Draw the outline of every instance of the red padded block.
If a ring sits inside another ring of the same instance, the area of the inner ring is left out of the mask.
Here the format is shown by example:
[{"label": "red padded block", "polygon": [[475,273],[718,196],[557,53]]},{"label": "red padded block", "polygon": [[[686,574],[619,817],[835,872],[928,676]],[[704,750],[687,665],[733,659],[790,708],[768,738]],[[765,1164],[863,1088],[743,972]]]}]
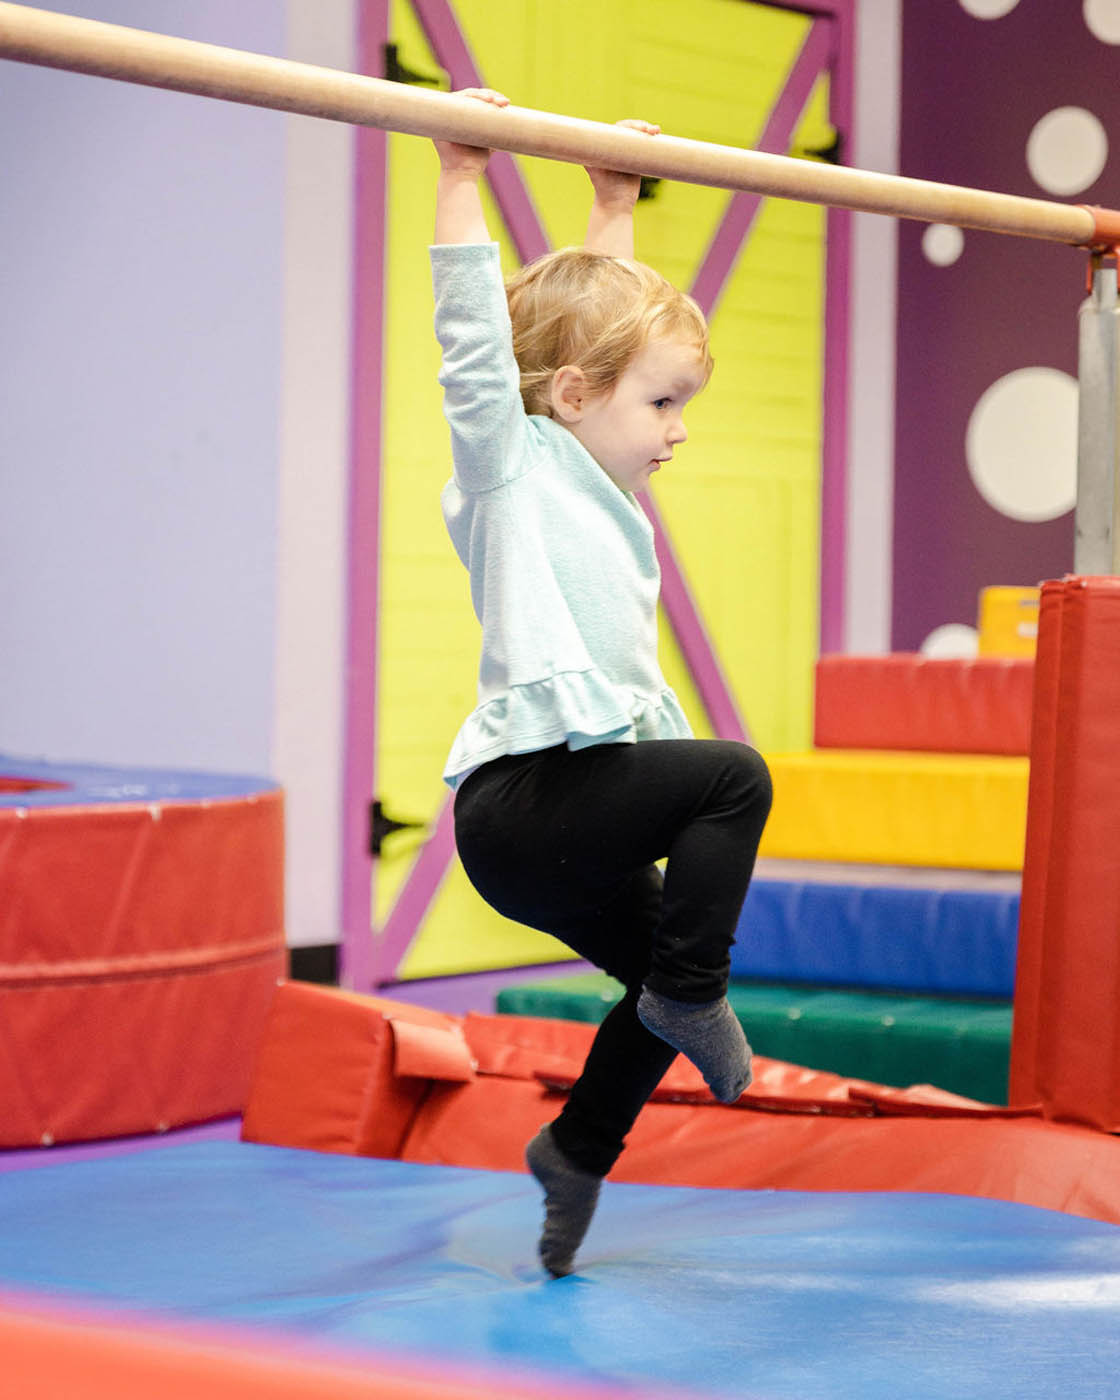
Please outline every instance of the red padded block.
[{"label": "red padded block", "polygon": [[1012,1201],[1120,1223],[1120,1142],[1092,1130],[1028,1119],[865,1118],[732,1112],[719,1107],[683,1109],[669,1104],[650,1104],[644,1111],[611,1178],[624,1181],[731,1188],[843,1191],[913,1191],[968,1195]]},{"label": "red padded block", "polygon": [[[853,1117],[815,1112],[767,1112],[720,1105],[664,1102],[646,1104],[610,1177],[622,1182],[721,1188],[844,1191],[887,1190],[963,1194],[1025,1203],[1120,1224],[1120,1140],[1088,1129],[1044,1122],[1034,1117],[988,1117],[968,1109],[960,1117],[894,1116]],[[435,1086],[412,1125],[401,1153],[402,1160],[523,1172],[525,1145],[541,1126],[557,1116],[564,1100],[533,1081],[482,1076],[466,1086]]]},{"label": "red padded block", "polygon": [[1120,579],[1071,577],[1043,585],[1040,615],[1038,693],[1032,744],[1028,825],[1021,911],[1010,1090],[1014,1101],[1039,1098],[1049,1116],[1086,1123],[1114,1134],[1120,1127],[1120,836]]},{"label": "red padded block", "polygon": [[[397,1157],[417,1110],[429,1091],[432,1069],[462,1080],[473,1072],[457,1018],[402,1003],[289,981],[277,988],[260,1043],[242,1126],[243,1140],[354,1155]],[[400,1052],[390,1015],[403,1027]],[[409,1030],[427,1033],[428,1038],[409,1034]]]},{"label": "red padded block", "polygon": [[913,653],[900,653],[886,656],[823,655],[817,662],[814,741],[817,747],[1022,755],[1029,751],[1034,660],[981,657],[966,659],[936,659]]},{"label": "red padded block", "polygon": [[0,809],[0,867],[5,895],[0,908],[0,978],[141,972],[150,967],[202,965],[219,957],[242,957],[283,945],[283,805],[280,793],[270,792],[243,799],[123,804]]},{"label": "red padded block", "polygon": [[1038,1094],[1039,1006],[1042,986],[1045,902],[1053,821],[1054,772],[1058,743],[1058,702],[1064,589],[1059,582],[1043,583],[1040,596],[1026,837],[1017,946],[1013,1025],[1009,1082],[1009,1102],[1028,1102]]},{"label": "red padded block", "polygon": [[[1120,1223],[1120,1140],[1094,1131],[1002,1112],[928,1088],[894,1091],[763,1059],[756,1060],[756,1083],[735,1107],[702,1100],[694,1068],[678,1057],[654,1099],[643,1109],[611,1178],[621,1181],[717,1187],[817,1190],[913,1190],[970,1194],[1027,1203]],[[563,1099],[541,1080],[576,1075],[596,1028],[590,1025],[522,1017],[468,1015],[460,1025],[478,1069],[474,1079],[447,1082],[400,1079],[392,1067],[390,1020],[425,1026],[446,1037],[457,1019],[377,998],[288,984],[277,996],[251,1096],[246,1135],[260,1141],[346,1152],[386,1148],[397,1133],[401,1160],[522,1172],[525,1144],[559,1112]]]},{"label": "red padded block", "polygon": [[251,1062],[275,983],[288,967],[283,922],[283,806],[281,793],[271,791],[238,799],[0,809],[0,1148],[151,1132],[236,1112],[245,1104]]},{"label": "red padded block", "polygon": [[471,1012],[463,1019],[463,1030],[480,1074],[527,1080],[537,1079],[543,1071],[578,1072],[584,1061],[598,1028],[593,1024],[538,1017],[506,1015],[489,1015]]},{"label": "red padded block", "polygon": [[401,1160],[493,1170],[525,1171],[524,1152],[527,1144],[540,1128],[558,1115],[564,1101],[560,1095],[550,1092],[540,1080],[481,1076],[467,1086],[436,1085],[409,1129],[399,1154]]},{"label": "red padded block", "polygon": [[240,1112],[248,1092],[252,1060],[276,980],[286,972],[287,956],[283,949],[233,965],[133,978],[82,979],[71,983],[30,982],[0,990],[0,1147],[51,1144],[158,1131]]},{"label": "red padded block", "polygon": [[388,1018],[394,1042],[393,1072],[396,1077],[415,1077],[460,1083],[472,1081],[477,1067],[459,1027],[434,1028],[429,1025],[419,1025],[397,1015]]},{"label": "red padded block", "polygon": [[[890,1116],[894,1108],[876,1102],[873,1117],[816,1112],[808,1101],[800,1111],[763,1112],[711,1103],[650,1102],[641,1113],[610,1179],[624,1182],[721,1188],[841,1191],[882,1190],[964,1194],[1025,1203],[1120,1224],[1120,1141],[1089,1130],[1042,1122],[1033,1117],[990,1116],[983,1105],[964,1104],[952,1119],[948,1103],[922,1104],[909,1101],[909,1117]],[[511,1171],[524,1170],[524,1146],[540,1127],[558,1114],[563,1100],[529,1081],[481,1077],[465,1087],[437,1086],[417,1116],[401,1154],[405,1160]]]}]

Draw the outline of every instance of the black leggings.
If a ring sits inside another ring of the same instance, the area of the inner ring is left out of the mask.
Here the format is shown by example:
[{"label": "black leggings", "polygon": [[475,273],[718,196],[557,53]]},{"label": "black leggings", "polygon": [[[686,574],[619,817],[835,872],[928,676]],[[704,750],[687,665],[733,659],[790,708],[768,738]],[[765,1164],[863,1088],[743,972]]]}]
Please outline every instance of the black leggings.
[{"label": "black leggings", "polygon": [[[599,1028],[583,1070],[552,1130],[557,1144],[569,1159],[586,1171],[605,1176],[621,1152],[626,1135],[675,1056],[674,1049],[645,1029],[635,1011],[642,985],[679,1001],[708,1002],[727,992],[729,952],[771,801],[770,777],[761,756],[745,745],[721,740],[667,740],[594,746],[570,752],[565,746],[494,760],[474,772],[460,785],[455,802],[456,841],[464,869],[483,898],[505,916],[553,935],[624,984],[625,994]],[[655,861],[667,859],[664,880]]]}]

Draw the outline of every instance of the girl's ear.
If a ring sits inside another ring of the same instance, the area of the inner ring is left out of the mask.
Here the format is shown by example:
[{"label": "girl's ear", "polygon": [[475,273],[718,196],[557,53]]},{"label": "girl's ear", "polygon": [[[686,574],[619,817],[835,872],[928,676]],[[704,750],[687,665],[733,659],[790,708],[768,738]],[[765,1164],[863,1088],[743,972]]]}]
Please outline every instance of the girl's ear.
[{"label": "girl's ear", "polygon": [[583,415],[584,405],[587,397],[585,377],[581,369],[574,365],[563,365],[553,375],[550,386],[550,399],[553,415],[562,422],[571,423],[579,421]]}]

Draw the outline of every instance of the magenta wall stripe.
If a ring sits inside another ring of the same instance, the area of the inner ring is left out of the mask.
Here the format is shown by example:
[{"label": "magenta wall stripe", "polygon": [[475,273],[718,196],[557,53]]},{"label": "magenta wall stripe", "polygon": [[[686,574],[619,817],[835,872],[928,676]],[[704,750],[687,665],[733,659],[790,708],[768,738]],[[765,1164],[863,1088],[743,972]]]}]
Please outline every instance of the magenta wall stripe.
[{"label": "magenta wall stripe", "polygon": [[[494,152],[487,168],[487,177],[505,224],[512,238],[521,262],[529,262],[549,251],[549,242],[541,221],[513,156],[503,152]],[[413,8],[438,62],[448,72],[452,89],[486,86],[448,0],[412,0]]]},{"label": "magenta wall stripe", "polygon": [[[369,852],[369,804],[375,789],[376,640],[379,579],[384,306],[386,226],[387,137],[384,133],[365,128],[355,129],[355,181],[350,472],[348,530],[345,711],[344,726],[340,980],[344,986],[365,990],[373,984],[373,955],[371,920],[373,860]],[[382,70],[382,53],[389,36],[389,0],[364,0],[360,7],[358,42],[359,71],[379,75]]]},{"label": "magenta wall stripe", "polygon": [[[829,61],[831,45],[831,23],[819,20],[812,24],[801,50],[769,115],[756,149],[771,154],[786,154],[798,122],[818,77]],[[741,191],[732,197],[691,289],[692,294],[708,316],[712,314],[765,196]]]}]

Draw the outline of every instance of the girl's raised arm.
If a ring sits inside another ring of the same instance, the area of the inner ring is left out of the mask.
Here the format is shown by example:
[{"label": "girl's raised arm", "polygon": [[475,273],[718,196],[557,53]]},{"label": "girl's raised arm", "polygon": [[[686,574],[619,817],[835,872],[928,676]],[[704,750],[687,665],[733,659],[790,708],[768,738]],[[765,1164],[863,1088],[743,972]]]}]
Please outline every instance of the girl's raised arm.
[{"label": "girl's raised arm", "polygon": [[[640,176],[589,166],[586,170],[593,186],[594,196],[584,245],[588,250],[631,260],[635,257],[633,225],[633,209],[640,191]],[[660,133],[659,125],[636,119],[627,119],[617,124],[655,136]]]},{"label": "girl's raised arm", "polygon": [[[440,161],[440,172],[437,188],[434,242],[438,244],[486,243],[490,241],[478,186],[491,154],[489,149],[436,140],[435,145]],[[457,93],[501,108],[509,105],[509,98],[491,89],[465,89]]]}]

